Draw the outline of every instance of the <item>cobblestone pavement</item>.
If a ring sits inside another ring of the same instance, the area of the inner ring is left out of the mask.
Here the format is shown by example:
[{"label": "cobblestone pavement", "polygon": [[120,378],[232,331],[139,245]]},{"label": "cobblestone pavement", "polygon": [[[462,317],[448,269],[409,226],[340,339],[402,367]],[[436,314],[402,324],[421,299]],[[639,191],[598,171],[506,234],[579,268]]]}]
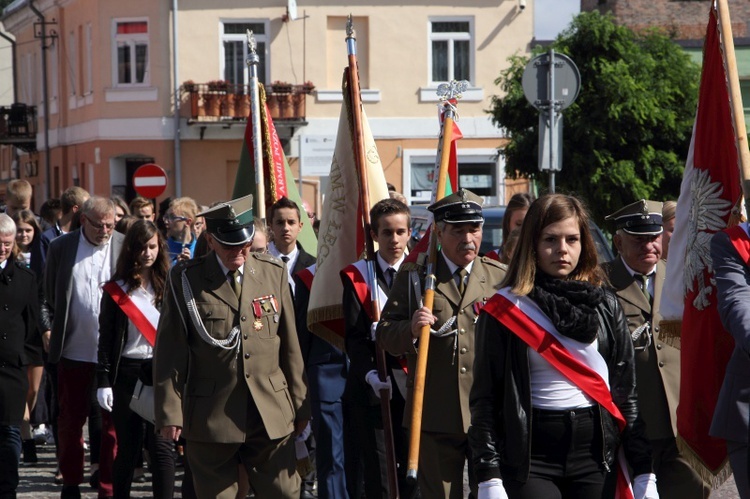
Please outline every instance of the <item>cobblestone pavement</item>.
[{"label": "cobblestone pavement", "polygon": [[[54,447],[50,445],[41,445],[37,447],[39,462],[35,465],[20,465],[20,482],[18,490],[18,498],[49,499],[60,497],[61,486],[54,483],[54,475],[56,468],[54,456]],[[733,476],[719,488],[711,494],[711,499],[739,499],[739,495],[736,489]],[[131,492],[131,497],[152,497],[151,490],[150,475],[147,471],[146,476],[148,480],[144,483],[134,483]],[[82,498],[93,499],[97,498],[97,492],[84,482],[81,486]],[[183,473],[182,468],[177,468],[175,497],[180,498],[179,488],[182,480]],[[87,481],[89,476],[87,468],[85,475]]]}]

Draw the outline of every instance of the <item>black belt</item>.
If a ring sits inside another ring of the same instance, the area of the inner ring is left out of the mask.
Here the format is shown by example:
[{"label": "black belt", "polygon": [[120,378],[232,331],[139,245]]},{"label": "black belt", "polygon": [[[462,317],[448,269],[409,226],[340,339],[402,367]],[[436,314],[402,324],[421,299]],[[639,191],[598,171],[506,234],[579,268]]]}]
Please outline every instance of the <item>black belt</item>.
[{"label": "black belt", "polygon": [[598,406],[593,406],[560,410],[552,410],[536,408],[532,408],[532,416],[537,419],[571,419],[584,416],[588,417],[592,417],[596,415],[598,411]]}]

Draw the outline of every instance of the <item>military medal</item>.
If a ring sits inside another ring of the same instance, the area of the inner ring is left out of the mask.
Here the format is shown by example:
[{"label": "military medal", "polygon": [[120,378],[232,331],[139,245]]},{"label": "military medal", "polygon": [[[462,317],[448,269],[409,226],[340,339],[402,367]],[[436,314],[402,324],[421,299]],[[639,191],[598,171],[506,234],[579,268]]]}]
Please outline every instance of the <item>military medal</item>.
[{"label": "military medal", "polygon": [[253,326],[256,331],[260,331],[263,327],[262,317],[273,314],[273,319],[275,323],[278,322],[278,306],[277,301],[274,295],[266,295],[253,299],[252,304],[253,313],[255,318]]},{"label": "military medal", "polygon": [[255,331],[259,331],[263,328],[263,324],[261,318],[259,317],[255,319],[253,325]]}]

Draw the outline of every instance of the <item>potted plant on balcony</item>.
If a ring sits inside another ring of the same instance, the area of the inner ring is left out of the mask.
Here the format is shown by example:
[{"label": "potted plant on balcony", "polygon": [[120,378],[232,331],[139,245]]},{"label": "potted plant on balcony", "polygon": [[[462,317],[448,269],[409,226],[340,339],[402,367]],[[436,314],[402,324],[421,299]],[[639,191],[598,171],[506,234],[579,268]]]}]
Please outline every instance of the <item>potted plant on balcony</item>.
[{"label": "potted plant on balcony", "polygon": [[192,80],[186,80],[182,85],[183,91],[188,93],[188,97],[190,104],[190,117],[195,118],[205,113],[203,108],[199,107],[199,102],[198,85]]},{"label": "potted plant on balcony", "polygon": [[204,106],[206,110],[206,115],[209,116],[217,117],[221,116],[221,105],[227,89],[227,82],[223,80],[212,80],[207,83],[208,92],[203,94],[204,102]]},{"label": "potted plant on balcony", "polygon": [[271,85],[271,93],[292,93],[292,89],[293,87],[291,83],[275,80]]},{"label": "potted plant on balcony", "polygon": [[310,81],[306,81],[302,86],[302,92],[305,94],[311,94],[314,89],[315,89],[315,85]]}]

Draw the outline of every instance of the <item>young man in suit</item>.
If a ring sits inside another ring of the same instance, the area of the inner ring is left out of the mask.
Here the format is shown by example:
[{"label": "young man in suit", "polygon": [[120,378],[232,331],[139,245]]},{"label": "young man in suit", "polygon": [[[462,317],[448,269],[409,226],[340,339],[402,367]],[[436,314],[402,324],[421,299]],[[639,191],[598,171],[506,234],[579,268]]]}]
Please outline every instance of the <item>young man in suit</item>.
[{"label": "young man in suit", "polygon": [[[351,497],[361,497],[363,491],[368,498],[387,498],[395,496],[389,492],[383,424],[380,402],[381,389],[387,387],[391,392],[390,407],[399,483],[400,495],[406,496],[405,477],[408,442],[402,426],[406,394],[406,374],[398,358],[386,353],[388,382],[380,382],[377,373],[376,347],[370,290],[365,260],[361,260],[340,271],[344,288],[342,301],[345,315],[345,340],[347,354],[350,360],[350,370],[345,392],[346,424],[358,429],[345,435],[348,462],[352,463],[348,470],[349,493]],[[392,285],[405,258],[405,252],[410,234],[410,214],[408,206],[395,199],[384,199],[375,204],[370,211],[371,236],[378,245],[375,267],[378,283],[379,307],[384,307]],[[364,492],[359,481],[360,469],[364,474]]]},{"label": "young man in suit", "polygon": [[401,266],[377,328],[377,342],[388,352],[395,356],[406,355],[408,362],[408,392],[404,423],[408,426],[411,420],[414,379],[421,328],[430,325],[435,332],[430,339],[427,375],[424,392],[423,414],[418,476],[419,490],[423,498],[463,498],[463,467],[469,459],[469,480],[473,495],[477,496],[477,485],[466,434],[470,425],[469,394],[473,380],[474,340],[475,321],[484,303],[497,292],[505,272],[497,261],[478,256],[482,238],[482,198],[467,190],[461,189],[430,206],[436,225],[436,236],[441,245],[435,270],[436,283],[433,310],[420,306],[427,271],[424,257]]},{"label": "young man in suit", "polygon": [[[98,317],[102,292],[101,283],[108,281],[115,269],[124,236],[114,231],[115,208],[111,200],[94,195],[83,204],[81,219],[81,228],[54,239],[50,244],[45,272],[45,301],[42,305],[51,323],[51,331],[44,332],[43,339],[50,363],[57,364],[58,402],[59,406],[58,427],[58,457],[63,479],[62,498],[80,498],[79,484],[83,482],[83,450],[82,430],[92,406],[96,406],[95,389],[95,370],[97,365]],[[111,496],[111,465],[114,458],[114,429],[105,421],[99,462],[102,476],[99,491],[100,497]],[[90,418],[89,425],[97,425],[96,418]]]},{"label": "young man in suit", "polygon": [[709,490],[678,450],[676,442],[676,409],[679,401],[680,381],[680,351],[664,340],[659,324],[662,318],[659,311],[662,290],[665,283],[666,266],[662,257],[662,202],[640,200],[624,207],[605,218],[614,222],[616,231],[613,241],[620,256],[602,265],[623,308],[634,343],[639,412],[646,425],[647,436],[652,446],[653,464],[659,494],[662,499],[701,499],[708,496]]},{"label": "young man in suit", "polygon": [[217,206],[198,215],[204,217],[211,251],[205,256],[177,264],[171,271],[160,317],[154,359],[154,376],[156,427],[162,436],[176,440],[182,434],[186,441],[186,456],[193,474],[193,482],[198,497],[235,498],[238,487],[238,462],[244,465],[256,497],[298,499],[300,480],[296,472],[294,436],[302,432],[310,417],[303,363],[296,332],[293,306],[286,269],[281,261],[273,256],[249,251],[254,232],[251,195]]},{"label": "young man in suit", "polygon": [[316,258],[306,252],[297,241],[298,237],[303,225],[301,221],[300,209],[298,205],[286,197],[282,197],[271,206],[268,211],[268,218],[272,235],[272,240],[269,244],[269,254],[281,259],[287,266],[289,280],[293,294],[295,285],[292,277],[300,271],[316,263]]}]

